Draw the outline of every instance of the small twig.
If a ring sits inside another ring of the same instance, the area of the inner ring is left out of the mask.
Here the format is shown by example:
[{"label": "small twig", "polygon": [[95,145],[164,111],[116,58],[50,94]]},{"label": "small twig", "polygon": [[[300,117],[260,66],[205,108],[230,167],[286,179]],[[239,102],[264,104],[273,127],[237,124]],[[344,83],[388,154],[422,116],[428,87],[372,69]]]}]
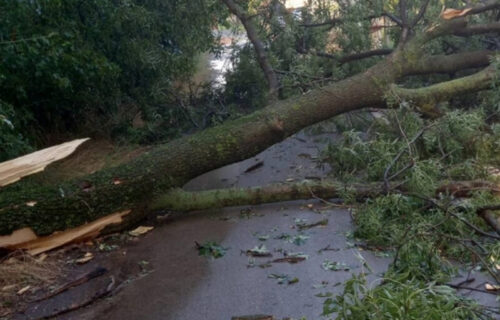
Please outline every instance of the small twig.
[{"label": "small twig", "polygon": [[[406,151],[408,151],[411,157],[412,154],[411,149],[411,145],[415,143],[424,133],[425,131],[434,125],[435,124],[431,124],[427,126],[418,131],[416,135],[409,141],[407,141],[407,144],[409,149],[403,149],[395,156],[391,162],[387,167],[384,173],[384,187],[386,192],[388,192],[390,188],[390,184],[389,182],[390,178],[388,177],[391,169],[396,164]],[[400,174],[399,172],[398,175]]]},{"label": "small twig", "polygon": [[403,193],[409,196],[416,197],[428,202],[437,208],[450,215],[462,222],[478,233],[486,237],[492,238],[498,240],[500,240],[500,236],[494,235],[486,232],[482,230],[476,226],[465,219],[461,217],[440,205],[433,199],[416,194],[412,193]]},{"label": "small twig", "polygon": [[482,289],[475,288],[473,287],[463,286],[459,284],[458,285],[450,284],[446,284],[447,286],[460,290],[467,290],[479,292],[495,295],[500,295],[500,292],[498,291],[490,291]]}]

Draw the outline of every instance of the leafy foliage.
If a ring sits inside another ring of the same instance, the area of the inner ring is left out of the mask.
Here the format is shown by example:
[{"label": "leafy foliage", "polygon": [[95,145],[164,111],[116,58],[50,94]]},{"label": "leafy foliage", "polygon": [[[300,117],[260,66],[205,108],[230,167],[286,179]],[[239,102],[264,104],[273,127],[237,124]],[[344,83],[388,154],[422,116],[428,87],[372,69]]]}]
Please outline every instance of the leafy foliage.
[{"label": "leafy foliage", "polygon": [[201,245],[199,244],[196,245],[198,252],[199,256],[213,257],[211,258],[217,259],[223,257],[228,249],[221,246],[217,243],[213,241],[208,241]]},{"label": "leafy foliage", "polygon": [[166,97],[173,88],[174,81],[187,77],[193,71],[197,54],[212,49],[214,38],[210,29],[223,16],[220,4],[216,1],[141,0],[125,1],[38,0],[34,1],[3,1],[0,5],[0,15],[3,22],[0,28],[0,98],[14,108],[18,131],[34,143],[44,143],[41,134],[83,130],[92,133],[111,134],[124,133],[139,112],[144,119],[158,126],[166,124],[171,120],[170,106],[165,105]]},{"label": "leafy foliage", "polygon": [[360,181],[386,181],[389,188],[395,184],[408,191],[390,194],[367,200],[356,208],[354,216],[356,226],[355,237],[366,241],[369,245],[386,250],[393,250],[395,258],[381,285],[374,288],[368,287],[363,276],[349,280],[342,296],[325,300],[325,314],[338,313],[338,319],[418,319],[424,313],[431,319],[488,319],[477,306],[457,296],[454,289],[444,286],[457,271],[451,261],[458,262],[493,273],[498,259],[498,241],[480,234],[477,230],[490,230],[478,213],[478,209],[484,206],[498,203],[499,199],[489,192],[478,190],[465,199],[456,197],[452,194],[435,194],[435,189],[446,181],[496,179],[489,172],[500,165],[498,142],[500,138],[495,124],[488,124],[486,120],[494,113],[484,106],[466,111],[450,110],[441,118],[434,120],[424,120],[404,106],[396,111],[389,111],[371,120],[370,130],[364,133],[346,127],[341,141],[329,145],[324,152],[324,159],[332,166],[334,175],[345,182]]},{"label": "leafy foliage", "polygon": [[469,301],[456,295],[455,290],[445,285],[439,285],[434,282],[427,283],[421,282],[406,276],[401,276],[394,278],[386,277],[383,285],[373,287],[368,284],[364,275],[356,276],[346,282],[343,294],[333,298],[326,298],[322,315],[329,315],[336,312],[338,320],[362,320],[403,319],[407,320],[424,318],[429,320],[454,319],[489,319],[482,311],[480,307]]}]

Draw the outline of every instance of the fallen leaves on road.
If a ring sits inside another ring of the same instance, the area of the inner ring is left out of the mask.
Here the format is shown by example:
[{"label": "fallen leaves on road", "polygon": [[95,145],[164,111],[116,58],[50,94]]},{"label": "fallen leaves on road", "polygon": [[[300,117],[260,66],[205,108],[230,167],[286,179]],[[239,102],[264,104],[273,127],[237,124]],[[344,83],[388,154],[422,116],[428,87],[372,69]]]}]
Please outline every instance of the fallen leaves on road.
[{"label": "fallen leaves on road", "polygon": [[136,237],[147,233],[154,229],[154,227],[150,226],[140,226],[135,229],[131,231],[129,231],[129,235]]}]

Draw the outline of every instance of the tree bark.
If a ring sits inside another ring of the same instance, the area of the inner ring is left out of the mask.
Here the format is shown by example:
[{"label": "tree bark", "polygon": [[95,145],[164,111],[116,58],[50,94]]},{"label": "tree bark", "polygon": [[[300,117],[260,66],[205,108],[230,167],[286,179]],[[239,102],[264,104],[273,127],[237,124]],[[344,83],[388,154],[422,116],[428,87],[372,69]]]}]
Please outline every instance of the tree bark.
[{"label": "tree bark", "polygon": [[[404,184],[396,183],[397,187],[388,190],[382,182],[344,185],[332,180],[313,181],[306,180],[296,183],[286,183],[246,188],[231,188],[192,192],[185,191],[181,189],[172,189],[162,196],[157,197],[156,201],[151,205],[151,209],[168,209],[176,211],[193,211],[236,206],[254,205],[286,201],[298,200],[317,199],[324,201],[334,198],[343,198],[348,194],[357,200],[362,201],[368,198],[373,198],[392,193],[407,193]],[[479,190],[486,191],[497,197],[500,196],[500,189],[498,185],[490,182],[480,181],[454,181],[436,188],[436,197],[440,197],[442,194],[449,195],[459,198],[465,198],[470,197]],[[477,214],[500,235],[500,217],[495,212],[500,210],[500,205],[479,208]]]},{"label": "tree bark", "polygon": [[[467,23],[463,18],[449,21],[443,21],[426,32],[411,38],[385,59],[362,73],[291,99],[278,101],[257,112],[154,148],[150,151],[127,163],[97,172],[88,176],[48,187],[40,187],[31,178],[2,189],[0,195],[0,235],[6,235],[25,227],[30,227],[39,236],[78,226],[113,213],[131,209],[120,228],[124,228],[147,215],[152,203],[168,189],[180,187],[193,178],[203,173],[253,156],[303,128],[343,113],[368,107],[388,105],[386,100],[394,91],[403,99],[410,99],[417,110],[425,112],[428,101],[436,102],[458,94],[487,88],[496,75],[492,67],[467,77],[418,89],[403,89],[395,86],[396,81],[410,74],[418,65],[421,58],[425,57],[424,44],[438,37],[452,34],[458,30],[467,28]],[[464,64],[456,64],[457,72],[463,68]]]},{"label": "tree bark", "polygon": [[375,197],[386,193],[383,183],[355,184],[349,185],[348,187],[334,181],[310,181],[306,180],[298,183],[272,184],[267,186],[246,188],[233,188],[212,190],[193,192],[188,192],[181,189],[173,189],[164,195],[159,197],[152,205],[152,209],[163,209],[167,208],[176,211],[191,211],[218,208],[233,206],[253,205],[294,200],[303,200],[315,198],[327,199],[336,198],[341,198],[347,190],[355,194],[356,199],[362,199]]}]

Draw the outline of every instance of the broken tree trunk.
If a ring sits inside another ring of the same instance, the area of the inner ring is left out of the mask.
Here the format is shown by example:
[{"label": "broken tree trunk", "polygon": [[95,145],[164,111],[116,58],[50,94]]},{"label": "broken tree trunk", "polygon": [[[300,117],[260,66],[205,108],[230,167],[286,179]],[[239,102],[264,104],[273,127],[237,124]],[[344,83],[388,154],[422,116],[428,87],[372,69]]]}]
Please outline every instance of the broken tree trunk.
[{"label": "broken tree trunk", "polygon": [[[118,228],[122,229],[142,218],[151,210],[151,204],[169,189],[180,187],[193,178],[203,173],[253,156],[305,127],[346,112],[374,106],[387,106],[387,99],[394,101],[393,97],[417,99],[418,104],[412,104],[416,109],[429,114],[435,113],[435,103],[451,96],[489,88],[496,75],[496,70],[490,66],[476,74],[421,89],[402,89],[394,85],[397,80],[414,73],[421,59],[433,59],[425,55],[424,45],[433,39],[462,31],[466,33],[469,27],[464,17],[450,21],[442,20],[424,33],[414,36],[385,59],[362,73],[330,85],[287,100],[278,101],[267,107],[254,113],[186,137],[159,146],[124,164],[97,172],[88,176],[48,187],[41,187],[30,179],[2,188],[0,194],[0,235],[7,235],[23,228],[30,228],[39,236],[76,227],[114,213],[130,210]],[[460,55],[450,55],[443,65],[448,71],[451,64],[458,70],[488,64],[490,56],[485,54],[474,66]],[[439,71],[437,67],[431,73]]]}]

